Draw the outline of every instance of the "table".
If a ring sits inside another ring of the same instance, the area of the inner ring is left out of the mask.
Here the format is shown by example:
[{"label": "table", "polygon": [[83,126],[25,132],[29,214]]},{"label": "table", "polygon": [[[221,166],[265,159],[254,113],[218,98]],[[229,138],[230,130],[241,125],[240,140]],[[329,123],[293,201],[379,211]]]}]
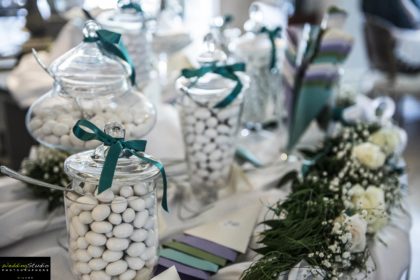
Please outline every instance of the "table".
[{"label": "table", "polygon": [[[0,190],[2,194],[0,201],[0,256],[51,256],[52,266],[52,279],[68,280],[73,279],[70,270],[70,264],[65,249],[57,242],[65,233],[65,219],[61,209],[49,215],[46,211],[46,201],[32,198],[23,184],[8,178],[0,178]],[[184,202],[175,193],[174,186],[169,189],[171,210],[169,214],[160,212],[160,240],[165,240],[178,233],[204,222],[213,220],[248,203],[257,202],[268,205],[287,196],[288,189],[277,189],[273,188],[278,179],[289,170],[297,167],[297,163],[293,164],[281,162],[272,166],[257,170],[252,169],[244,173],[236,168],[235,174],[238,179],[235,189],[230,190],[231,194],[223,198],[207,211],[190,219],[181,220],[179,214]],[[379,233],[379,237],[387,243],[387,247],[376,241],[370,242],[369,246],[377,268],[373,279],[390,280],[400,279],[409,270],[410,260],[410,249],[409,232],[411,225],[411,219],[410,215],[397,210],[390,224]],[[239,263],[221,269],[212,279],[221,280],[239,279],[242,271],[248,267],[255,254],[250,250],[238,259]],[[182,155],[182,141],[179,134],[171,143],[161,143],[167,147],[159,150],[159,145],[152,147],[150,153],[155,154],[162,158],[176,147],[181,151],[178,155]],[[164,131],[164,126],[177,127],[178,124],[170,124],[173,118],[160,117],[156,130]],[[302,142],[313,142],[320,137],[312,127]],[[163,107],[162,111],[170,115],[174,113],[172,107]],[[258,220],[263,221],[267,209],[263,206]],[[251,245],[255,245],[255,234],[251,240]],[[151,138],[159,136],[152,133]]]}]

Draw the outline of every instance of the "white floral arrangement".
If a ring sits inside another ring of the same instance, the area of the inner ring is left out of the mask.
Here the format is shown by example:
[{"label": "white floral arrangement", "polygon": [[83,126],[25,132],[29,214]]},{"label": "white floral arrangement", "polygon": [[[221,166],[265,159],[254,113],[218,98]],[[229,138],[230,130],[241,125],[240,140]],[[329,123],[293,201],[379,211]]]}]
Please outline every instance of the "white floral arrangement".
[{"label": "white floral arrangement", "polygon": [[[33,146],[30,151],[29,157],[23,160],[21,166],[21,172],[25,175],[48,183],[66,187],[71,182],[64,171],[64,161],[70,155],[64,152],[42,146]],[[36,197],[47,199],[49,203],[49,210],[52,210],[63,205],[63,195],[61,191],[44,188],[32,185],[27,185],[31,189]]]},{"label": "white floral arrangement", "polygon": [[292,181],[292,191],[286,200],[278,203],[270,209],[274,214],[275,218],[262,222],[268,227],[261,233],[260,248],[255,250],[262,256],[242,275],[242,279],[276,279],[286,271],[290,271],[303,261],[309,265],[311,275],[326,279],[337,279],[355,272],[365,274],[366,279],[371,279],[372,267],[366,264],[371,260],[367,244],[371,240],[377,240],[376,234],[389,223],[389,219],[395,208],[401,208],[402,186],[399,178],[403,169],[397,164],[406,143],[406,133],[395,125],[380,126],[376,124],[365,124],[360,123],[342,127],[338,135],[325,141],[322,148],[316,151],[303,151],[306,156],[311,156],[302,169],[302,177],[293,172],[285,176]]}]

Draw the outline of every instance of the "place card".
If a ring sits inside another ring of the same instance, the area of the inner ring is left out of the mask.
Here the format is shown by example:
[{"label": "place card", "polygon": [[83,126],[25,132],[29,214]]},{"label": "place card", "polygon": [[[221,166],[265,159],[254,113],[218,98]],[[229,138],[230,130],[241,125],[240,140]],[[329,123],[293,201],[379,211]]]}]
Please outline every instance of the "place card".
[{"label": "place card", "polygon": [[186,234],[202,238],[213,242],[239,252],[241,253],[245,253],[248,247],[249,241],[254,229],[256,221],[260,213],[261,205],[259,202],[255,202],[255,203],[229,214],[227,214],[213,222],[201,225],[197,227],[185,231]]}]

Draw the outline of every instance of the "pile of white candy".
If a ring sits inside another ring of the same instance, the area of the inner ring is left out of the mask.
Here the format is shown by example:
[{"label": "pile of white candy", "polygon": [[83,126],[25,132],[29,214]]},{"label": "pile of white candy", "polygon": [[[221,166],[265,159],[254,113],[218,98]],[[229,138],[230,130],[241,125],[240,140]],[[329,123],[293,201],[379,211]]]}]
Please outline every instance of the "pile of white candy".
[{"label": "pile of white candy", "polygon": [[[85,116],[83,116],[79,109],[69,104],[66,106],[56,104],[52,106],[34,106],[33,113],[29,122],[29,129],[35,138],[42,143],[50,146],[59,147],[66,150],[82,150],[96,148],[100,143],[96,141],[82,141],[73,135],[72,128],[76,122],[84,117],[90,116],[88,119],[98,127],[103,129],[106,123],[118,121],[122,124],[126,131],[126,139],[139,139],[147,133],[151,126],[145,123],[150,122],[149,118],[154,118],[140,110],[136,110],[136,107],[120,106],[116,107],[117,108],[96,106],[84,112]],[[152,119],[152,126],[154,121]]]},{"label": "pile of white candy", "polygon": [[91,193],[95,193],[96,185],[85,184],[83,188],[86,194],[80,197],[72,193],[67,193],[66,201],[66,211],[69,234],[69,250],[70,256],[73,261],[73,272],[82,279],[103,280],[118,279],[122,280],[139,279],[150,279],[157,261],[157,253],[158,239],[156,215],[156,199],[154,192],[150,192],[145,183],[140,183],[133,186],[118,186],[114,185],[109,189],[96,196]]},{"label": "pile of white candy", "polygon": [[224,109],[212,109],[213,115],[209,109],[203,107],[189,106],[182,107],[181,112],[181,118],[186,147],[188,161],[192,187],[197,190],[212,189],[217,191],[217,188],[226,185],[235,150],[235,137],[239,126],[240,110],[240,102],[236,102]]}]

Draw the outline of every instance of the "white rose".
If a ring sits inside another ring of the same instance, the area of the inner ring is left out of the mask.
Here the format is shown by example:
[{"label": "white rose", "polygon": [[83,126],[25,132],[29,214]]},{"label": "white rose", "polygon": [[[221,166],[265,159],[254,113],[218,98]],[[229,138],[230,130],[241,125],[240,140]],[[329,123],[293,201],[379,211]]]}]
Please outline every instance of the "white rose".
[{"label": "white rose", "polygon": [[[350,252],[361,252],[365,249],[366,245],[366,241],[367,223],[358,213],[350,217],[344,214],[335,219],[334,228],[341,229],[338,231],[333,229],[333,233],[337,234],[341,234],[340,238],[343,243],[348,242]],[[344,233],[340,230],[345,227]],[[348,238],[346,232],[350,235]]]},{"label": "white rose", "polygon": [[387,217],[385,209],[385,202],[384,193],[382,189],[373,186],[369,186],[365,191],[361,186],[357,185],[348,191],[351,196],[352,203],[354,208],[360,210],[366,210],[366,220],[368,224],[368,233],[375,233],[384,226],[387,222]]},{"label": "white rose", "polygon": [[382,128],[378,131],[373,134],[369,137],[369,141],[379,146],[384,151],[387,156],[391,155],[397,152],[402,143],[401,142],[400,129],[394,126],[390,127],[388,127]]},{"label": "white rose", "polygon": [[386,155],[382,152],[380,147],[374,144],[366,142],[353,147],[352,153],[353,157],[357,159],[360,163],[370,169],[377,169],[383,165],[385,161],[386,157]]},{"label": "white rose", "polygon": [[357,214],[354,215],[348,218],[347,222],[347,226],[349,231],[350,232],[352,237],[350,243],[351,244],[350,248],[350,252],[361,252],[365,249],[366,245],[366,240],[367,222]]}]

